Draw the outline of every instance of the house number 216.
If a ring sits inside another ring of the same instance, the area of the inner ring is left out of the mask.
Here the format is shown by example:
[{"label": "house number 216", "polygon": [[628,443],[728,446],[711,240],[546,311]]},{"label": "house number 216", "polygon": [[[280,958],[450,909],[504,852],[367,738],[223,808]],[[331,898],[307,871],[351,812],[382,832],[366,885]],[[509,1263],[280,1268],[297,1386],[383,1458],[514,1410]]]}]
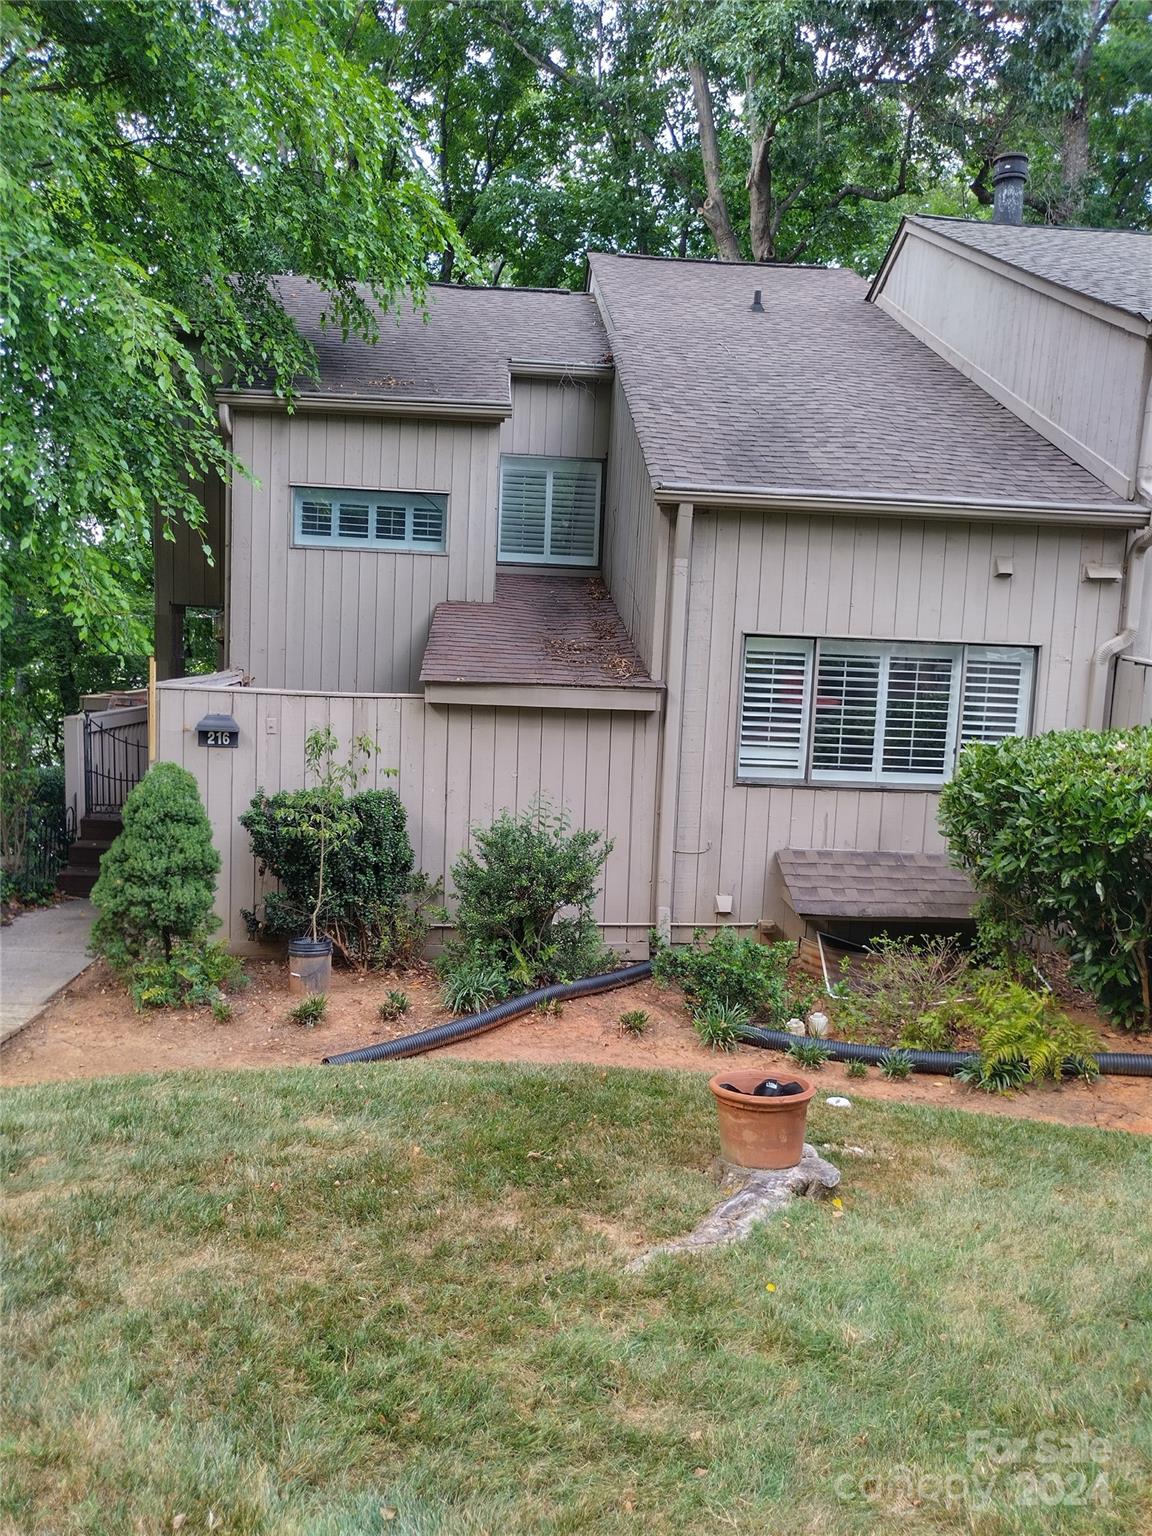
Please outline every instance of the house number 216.
[{"label": "house number 216", "polygon": [[232,742],[231,733],[224,731],[210,731],[206,733],[207,738],[206,745],[210,747],[226,747],[231,746]]}]

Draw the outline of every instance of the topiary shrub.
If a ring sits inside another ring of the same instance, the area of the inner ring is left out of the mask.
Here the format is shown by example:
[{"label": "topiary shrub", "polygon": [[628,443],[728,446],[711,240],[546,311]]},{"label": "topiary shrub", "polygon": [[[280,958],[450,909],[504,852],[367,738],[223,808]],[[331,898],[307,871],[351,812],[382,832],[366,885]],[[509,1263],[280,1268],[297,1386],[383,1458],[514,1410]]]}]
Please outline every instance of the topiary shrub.
[{"label": "topiary shrub", "polygon": [[[459,1002],[463,990],[472,995],[525,990],[602,971],[613,965],[614,957],[603,944],[593,914],[599,878],[612,846],[597,830],[570,831],[567,816],[538,801],[520,816],[503,811],[489,828],[472,830],[473,848],[462,853],[451,870],[457,896],[456,935],[438,961],[447,996]],[[468,981],[466,989],[453,986],[456,976]]]},{"label": "topiary shrub", "polygon": [[1071,956],[1073,974],[1115,1021],[1125,1027],[1152,1029],[1152,727],[1113,732],[1070,731],[968,746],[961,754],[956,775],[943,791],[939,817],[955,860],[991,902],[991,914],[1005,935],[1008,923],[1045,933]]},{"label": "topiary shrub", "polygon": [[128,970],[140,962],[171,959],[177,942],[202,942],[220,923],[212,911],[220,859],[211,841],[211,827],[192,774],[174,763],[155,764],[128,796],[123,809],[123,831],[103,857],[91,900],[100,912],[92,931],[92,948],[120,970]]},{"label": "topiary shrub", "polygon": [[[366,790],[340,802],[344,834],[326,848],[322,898],[317,914],[317,930],[329,937],[344,961],[357,966],[406,964],[418,958],[428,931],[422,906],[436,894],[422,876],[416,874],[403,803],[394,791]],[[281,887],[264,895],[262,911],[246,910],[241,913],[251,937],[259,941],[282,942],[309,932],[319,884],[321,845],[302,829],[324,811],[325,790],[307,789],[257,795],[239,820],[249,833],[261,873],[273,876]]]}]

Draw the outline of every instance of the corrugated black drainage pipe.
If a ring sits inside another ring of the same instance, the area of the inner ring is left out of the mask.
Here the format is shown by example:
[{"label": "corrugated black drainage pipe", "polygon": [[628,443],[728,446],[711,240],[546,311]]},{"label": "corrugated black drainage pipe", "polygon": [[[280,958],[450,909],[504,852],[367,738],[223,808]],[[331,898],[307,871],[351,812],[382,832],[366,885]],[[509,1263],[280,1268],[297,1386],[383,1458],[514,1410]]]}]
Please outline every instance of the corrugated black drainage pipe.
[{"label": "corrugated black drainage pipe", "polygon": [[323,1058],[323,1064],[335,1065],[378,1062],[417,1055],[478,1034],[507,1022],[546,1001],[567,999],[604,992],[635,983],[650,977],[652,970],[651,962],[645,961],[610,972],[574,981],[546,986],[505,1001],[479,1013],[388,1041]]},{"label": "corrugated black drainage pipe", "polygon": [[[910,1058],[913,1068],[918,1072],[953,1075],[961,1068],[980,1059],[977,1052],[908,1050],[904,1053]],[[1102,1075],[1152,1076],[1152,1053],[1098,1053],[1093,1057]],[[825,1047],[831,1059],[839,1061],[860,1061],[873,1065],[881,1063],[891,1053],[887,1048],[821,1038],[815,1042]],[[739,1031],[741,1042],[773,1050],[787,1050],[798,1038],[785,1031],[772,1030],[750,1025]]]}]

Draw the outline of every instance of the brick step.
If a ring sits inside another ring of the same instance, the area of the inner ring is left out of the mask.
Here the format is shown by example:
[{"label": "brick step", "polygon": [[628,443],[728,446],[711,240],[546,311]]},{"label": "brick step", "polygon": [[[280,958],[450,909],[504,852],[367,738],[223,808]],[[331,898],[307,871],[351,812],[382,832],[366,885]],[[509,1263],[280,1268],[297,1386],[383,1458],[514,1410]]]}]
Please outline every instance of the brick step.
[{"label": "brick step", "polygon": [[122,830],[123,825],[120,816],[93,816],[85,815],[80,820],[79,835],[81,840],[98,842],[107,848]]},{"label": "brick step", "polygon": [[96,882],[98,869],[83,869],[65,868],[57,877],[56,886],[59,891],[67,895],[83,897],[90,894]]},{"label": "brick step", "polygon": [[102,856],[108,849],[110,844],[101,839],[78,838],[69,846],[69,867],[79,869],[97,869]]}]

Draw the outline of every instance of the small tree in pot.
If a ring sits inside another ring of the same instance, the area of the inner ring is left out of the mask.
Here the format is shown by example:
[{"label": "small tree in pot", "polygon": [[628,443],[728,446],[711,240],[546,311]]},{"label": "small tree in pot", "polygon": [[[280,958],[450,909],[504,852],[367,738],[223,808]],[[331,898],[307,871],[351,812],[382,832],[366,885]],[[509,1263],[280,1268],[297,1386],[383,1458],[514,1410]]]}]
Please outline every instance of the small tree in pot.
[{"label": "small tree in pot", "polygon": [[336,761],[340,742],[331,727],[312,729],[305,741],[306,774],[316,780],[309,793],[296,797],[281,811],[286,832],[316,854],[317,873],[308,934],[289,941],[290,991],[297,992],[327,992],[331,971],[332,939],[321,932],[320,921],[325,898],[325,865],[333,849],[347,842],[358,826],[345,796],[355,791],[369,759],[380,749],[367,734],[353,738],[346,761]]}]

